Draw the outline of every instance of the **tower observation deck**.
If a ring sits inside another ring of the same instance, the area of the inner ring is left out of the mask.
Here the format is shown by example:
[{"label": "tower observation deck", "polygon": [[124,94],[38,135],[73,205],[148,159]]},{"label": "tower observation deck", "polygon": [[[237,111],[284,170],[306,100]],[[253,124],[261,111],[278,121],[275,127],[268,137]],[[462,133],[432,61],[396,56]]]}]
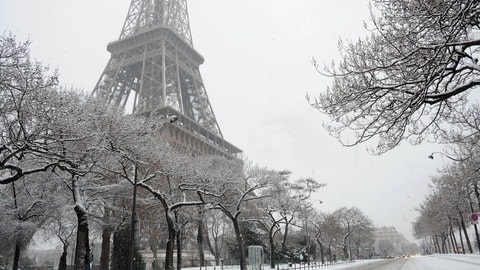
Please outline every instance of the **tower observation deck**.
[{"label": "tower observation deck", "polygon": [[194,49],[191,34],[186,0],[132,0],[119,39],[106,45],[111,56],[91,95],[104,98],[110,104],[115,104],[134,114],[176,115],[179,119],[173,124],[166,124],[162,133],[165,137],[183,150],[201,154],[212,154],[221,155],[229,158],[238,156],[242,151],[225,140],[215,117],[199,71],[199,66],[204,62],[204,58]]}]

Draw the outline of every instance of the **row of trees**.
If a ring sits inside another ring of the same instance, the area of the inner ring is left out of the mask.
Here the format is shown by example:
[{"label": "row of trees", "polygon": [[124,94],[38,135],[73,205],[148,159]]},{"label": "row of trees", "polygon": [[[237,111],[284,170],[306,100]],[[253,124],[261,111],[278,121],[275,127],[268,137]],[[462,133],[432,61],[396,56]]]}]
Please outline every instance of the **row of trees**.
[{"label": "row of trees", "polygon": [[450,163],[440,170],[437,176],[432,177],[429,193],[418,209],[419,215],[414,223],[414,231],[418,238],[424,238],[426,245],[430,252],[439,252],[443,253],[450,252],[463,253],[467,252],[472,253],[480,247],[480,236],[478,231],[477,224],[473,223],[473,240],[467,229],[472,227],[472,223],[470,219],[470,215],[480,213],[480,194],[479,190],[480,178],[480,160],[478,154],[478,143],[477,136],[473,136],[468,140],[459,141],[456,148],[451,149],[451,155],[438,153],[450,159]]},{"label": "row of trees", "polygon": [[[101,243],[100,269],[135,269],[141,260],[137,249],[146,247],[151,249],[157,259],[158,248],[165,248],[165,269],[173,269],[174,248],[177,252],[177,268],[182,265],[182,248],[189,243],[198,249],[199,265],[205,265],[204,247],[208,248],[218,262],[227,243],[237,256],[242,269],[246,269],[246,237],[249,231],[267,240],[261,243],[270,251],[271,266],[275,267],[275,259],[290,253],[290,258],[299,255],[288,247],[290,231],[294,234],[303,233],[306,259],[318,245],[323,261],[325,248],[331,258],[332,250],[341,245],[347,258],[351,256],[351,247],[355,245],[357,254],[364,243],[371,238],[372,222],[357,209],[341,209],[329,215],[317,213],[312,204],[311,194],[323,186],[312,179],[290,180],[290,172],[270,170],[237,160],[211,156],[195,156],[177,152],[158,135],[163,125],[172,125],[170,116],[126,116],[116,108],[107,106],[105,102],[59,86],[56,72],[50,73],[41,63],[30,59],[28,42],[18,43],[13,36],[0,36],[0,177],[0,243],[3,258],[13,257],[13,269],[17,270],[21,253],[28,245],[37,232],[56,237],[63,245],[59,269],[66,269],[67,252],[74,243],[74,270],[88,269],[92,256],[92,237]],[[235,235],[228,240],[227,235]]]}]

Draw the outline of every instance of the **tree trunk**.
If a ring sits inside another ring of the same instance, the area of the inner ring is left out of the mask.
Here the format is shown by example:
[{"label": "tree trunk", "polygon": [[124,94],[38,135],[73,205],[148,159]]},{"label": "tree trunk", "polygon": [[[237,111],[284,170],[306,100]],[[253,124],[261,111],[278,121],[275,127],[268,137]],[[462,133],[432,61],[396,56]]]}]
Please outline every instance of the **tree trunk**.
[{"label": "tree trunk", "polygon": [[58,270],[66,270],[67,268],[67,253],[65,249],[63,250],[65,251],[63,251],[59,261]]},{"label": "tree trunk", "polygon": [[466,228],[463,218],[462,214],[463,213],[459,212],[459,215],[462,228],[464,232],[465,240],[467,243],[468,249],[469,247],[469,252],[472,253],[473,253],[472,247],[470,241]]},{"label": "tree trunk", "polygon": [[283,255],[286,251],[286,242],[287,238],[288,230],[289,223],[287,222],[285,225],[284,233],[283,235],[281,251]]},{"label": "tree trunk", "polygon": [[480,192],[478,186],[478,182],[475,182],[474,187],[474,191],[478,206],[480,209]]},{"label": "tree trunk", "polygon": [[449,233],[446,234],[448,246],[448,253],[457,253],[455,249],[454,250],[454,245],[453,240],[451,236],[450,230],[449,229]]},{"label": "tree trunk", "polygon": [[[214,241],[215,249],[215,261],[217,266],[220,266],[220,254],[218,242],[218,238],[216,238],[214,239],[215,243]],[[223,245],[223,234],[222,236],[222,247]]]},{"label": "tree trunk", "polygon": [[110,252],[111,245],[110,241],[112,232],[112,230],[110,226],[105,226],[103,227],[102,236],[101,252],[100,259],[100,263],[99,270],[109,270]]},{"label": "tree trunk", "polygon": [[325,263],[324,258],[324,249],[322,244],[319,239],[317,239],[317,243],[319,244],[320,252],[322,266]]},{"label": "tree trunk", "polygon": [[170,270],[174,269],[173,264],[173,254],[174,248],[175,234],[175,230],[169,228],[168,231],[168,237],[166,245],[165,258],[165,269]]},{"label": "tree trunk", "polygon": [[158,253],[157,249],[156,249],[152,251],[153,253],[154,259],[153,270],[156,270],[160,269],[159,264],[158,257]]},{"label": "tree trunk", "polygon": [[130,259],[130,235],[131,231],[130,229],[131,223],[124,221],[123,224],[119,224],[118,229],[114,231],[113,236],[113,245],[111,257],[111,268],[114,270],[129,270],[130,264],[129,265]]},{"label": "tree trunk", "polygon": [[452,225],[451,219],[449,219],[450,231],[450,235],[452,242],[453,248],[455,253],[460,253],[458,249],[458,245],[454,230],[453,223]]},{"label": "tree trunk", "polygon": [[[13,265],[13,270],[18,270],[19,259],[20,257],[20,252],[21,252],[19,240],[17,238],[15,245],[15,249]],[[12,182],[12,186],[13,192],[14,201],[15,209],[18,209],[17,202],[17,197],[16,193],[15,184],[16,183]],[[15,229],[18,230],[18,229],[19,228]]]},{"label": "tree trunk", "polygon": [[150,234],[149,239],[149,245],[154,257],[153,270],[157,270],[159,269],[158,264],[158,229],[154,229]]},{"label": "tree trunk", "polygon": [[456,222],[457,220],[457,224],[459,232],[461,246],[462,250],[462,254],[465,254],[465,250],[464,245],[462,234],[461,227],[457,218]]},{"label": "tree trunk", "polygon": [[12,269],[14,270],[18,270],[19,261],[21,249],[20,250],[20,245],[17,243],[16,242],[15,249],[13,265]]},{"label": "tree trunk", "polygon": [[75,204],[74,210],[76,214],[77,218],[77,231],[75,252],[74,261],[74,266],[73,270],[90,270],[90,254],[89,237],[88,218],[88,214],[85,208],[81,202],[80,190],[78,186],[78,176],[72,175],[72,187],[73,197]]},{"label": "tree trunk", "polygon": [[331,245],[329,242],[328,249],[328,258],[330,263],[332,263],[332,254]]},{"label": "tree trunk", "polygon": [[[350,237],[353,232],[350,227],[350,224],[347,220],[347,227],[348,233],[345,235],[344,240],[344,254],[349,256],[345,258],[346,259],[348,258],[349,261],[352,261],[351,243],[351,239]],[[348,239],[348,243],[347,241]]]},{"label": "tree trunk", "polygon": [[270,267],[271,269],[275,269],[275,263],[276,265],[275,258],[275,253],[274,238],[272,232],[272,230],[270,230],[269,236],[270,254]]},{"label": "tree trunk", "polygon": [[439,235],[435,235],[434,238],[435,253],[441,253],[441,251],[438,239],[437,236]]},{"label": "tree trunk", "polygon": [[166,245],[165,258],[165,269],[168,270],[172,270],[174,269],[173,264],[173,258],[174,246],[175,236],[176,232],[175,231],[173,218],[170,216],[172,215],[170,210],[165,210],[167,225],[168,233],[168,237]]},{"label": "tree trunk", "polygon": [[446,238],[444,234],[442,233],[441,237],[440,235],[441,241],[441,252],[442,254],[446,254],[447,252],[447,247]]},{"label": "tree trunk", "polygon": [[180,230],[179,229],[176,233],[176,238],[177,256],[177,270],[181,270],[182,264],[182,231]]},{"label": "tree trunk", "polygon": [[232,222],[233,222],[235,234],[239,250],[240,268],[242,270],[247,270],[246,258],[244,241],[243,240],[238,222],[239,221],[235,218],[231,218]]},{"label": "tree trunk", "polygon": [[478,248],[480,249],[480,236],[478,231],[478,227],[477,224],[473,224],[476,238]]},{"label": "tree trunk", "polygon": [[[351,233],[349,223],[348,226],[348,233],[344,236],[343,243],[343,249],[345,260],[349,259],[350,261],[351,259],[351,254],[348,252],[352,250],[349,249],[349,238]],[[348,239],[348,243],[347,241]]]},{"label": "tree trunk", "polygon": [[202,226],[204,226],[204,230],[203,228],[206,244],[210,253],[214,256],[216,265],[219,266],[219,260],[218,247],[217,242],[219,240],[214,237],[214,243],[215,247],[212,246],[212,242],[210,241],[210,237],[208,225],[207,226],[206,222],[202,222]]},{"label": "tree trunk", "polygon": [[74,261],[74,270],[89,270],[90,260],[89,234],[88,221],[87,214],[84,209],[76,205],[74,209],[77,216],[77,232],[76,249]]},{"label": "tree trunk", "polygon": [[456,239],[454,233],[452,229],[450,229],[449,237],[453,252],[453,253],[457,254],[460,252],[458,252]]},{"label": "tree trunk", "polygon": [[204,218],[200,219],[198,223],[197,236],[197,241],[199,256],[199,263],[200,267],[206,266],[205,265],[204,244],[203,240],[204,240],[203,234],[204,236],[203,227],[203,219]]}]

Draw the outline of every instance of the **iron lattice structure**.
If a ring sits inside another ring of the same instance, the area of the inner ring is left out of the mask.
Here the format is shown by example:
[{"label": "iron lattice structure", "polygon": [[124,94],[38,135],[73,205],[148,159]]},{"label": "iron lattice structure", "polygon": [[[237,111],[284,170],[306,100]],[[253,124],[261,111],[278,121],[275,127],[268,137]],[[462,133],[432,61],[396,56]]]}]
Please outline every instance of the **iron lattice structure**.
[{"label": "iron lattice structure", "polygon": [[[91,95],[104,98],[110,104],[118,105],[135,114],[156,113],[172,113],[180,116],[181,125],[176,125],[178,130],[181,126],[185,131],[227,155],[240,154],[241,150],[225,141],[222,134],[212,109],[200,74],[199,67],[205,60],[193,47],[186,0],[132,0],[119,39],[108,44],[107,50],[111,53],[111,57],[97,83]],[[187,135],[173,134],[179,143]]]},{"label": "iron lattice structure", "polygon": [[129,11],[120,35],[120,39],[126,38],[142,31],[148,31],[149,28],[153,26],[167,26],[180,36],[184,38],[192,46],[192,40],[187,9],[187,5],[186,0],[132,0]]}]

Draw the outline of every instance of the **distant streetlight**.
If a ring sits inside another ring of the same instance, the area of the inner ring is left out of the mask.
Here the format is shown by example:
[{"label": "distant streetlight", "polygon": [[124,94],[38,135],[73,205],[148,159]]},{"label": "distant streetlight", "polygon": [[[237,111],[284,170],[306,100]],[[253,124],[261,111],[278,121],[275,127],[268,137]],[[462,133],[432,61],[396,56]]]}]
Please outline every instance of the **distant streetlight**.
[{"label": "distant streetlight", "polygon": [[461,162],[465,161],[469,158],[457,159],[459,158],[454,158],[442,152],[433,152],[427,157],[433,160],[434,158],[434,154],[439,154],[446,157],[447,158],[454,161]]}]

